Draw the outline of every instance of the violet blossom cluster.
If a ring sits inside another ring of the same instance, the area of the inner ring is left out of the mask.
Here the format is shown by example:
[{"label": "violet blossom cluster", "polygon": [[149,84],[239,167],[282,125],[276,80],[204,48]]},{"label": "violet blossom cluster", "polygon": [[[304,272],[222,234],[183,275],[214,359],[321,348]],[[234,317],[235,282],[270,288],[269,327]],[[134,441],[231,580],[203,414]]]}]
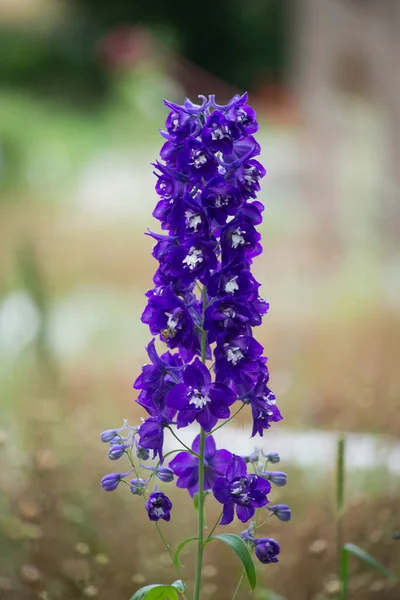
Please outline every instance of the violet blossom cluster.
[{"label": "violet blossom cluster", "polygon": [[[230,524],[236,515],[244,524],[253,518],[256,510],[262,508],[284,521],[290,519],[290,509],[284,505],[270,506],[268,498],[272,483],[280,487],[286,483],[285,473],[267,470],[267,465],[279,462],[277,453],[262,454],[258,451],[248,457],[238,456],[225,449],[217,449],[212,433],[242,407],[252,412],[252,436],[263,436],[264,431],[282,418],[269,384],[269,373],[262,345],[253,337],[253,331],[268,311],[269,305],[259,294],[260,285],[251,272],[252,262],[262,251],[258,227],[261,223],[264,207],[256,198],[265,170],[256,157],[260,154],[260,146],[253,135],[258,129],[256,115],[245,95],[236,96],[225,106],[216,105],[214,96],[202,97],[202,105],[195,105],[187,99],[182,106],[164,101],[170,110],[162,136],[166,139],[158,160],[154,165],[157,178],[156,189],[159,200],[152,215],[159,220],[163,233],[147,232],[156,241],[152,253],[158,264],[142,319],[154,337],[147,347],[149,360],[133,385],[139,392],[137,402],[149,414],[139,427],[134,428],[125,423],[122,429],[103,431],[102,441],[110,444],[109,459],[116,460],[125,454],[131,459],[132,471],[104,476],[101,486],[110,492],[133,473],[133,479],[128,484],[133,495],[145,495],[145,504],[150,520],[170,520],[172,504],[168,497],[156,488],[149,495],[149,486],[157,480],[168,482],[176,478],[176,486],[187,489],[191,497],[199,490],[199,470],[200,434],[195,438],[190,449],[180,452],[164,466],[164,436],[166,428],[178,431],[196,422],[206,435],[204,450],[204,490],[210,490],[222,509],[221,525]],[[262,562],[276,562],[279,549],[277,542],[268,538],[255,539],[251,533],[243,532],[242,536]],[[163,354],[157,353],[155,336],[168,347]],[[141,464],[149,458],[149,452],[158,466],[148,467]]]}]

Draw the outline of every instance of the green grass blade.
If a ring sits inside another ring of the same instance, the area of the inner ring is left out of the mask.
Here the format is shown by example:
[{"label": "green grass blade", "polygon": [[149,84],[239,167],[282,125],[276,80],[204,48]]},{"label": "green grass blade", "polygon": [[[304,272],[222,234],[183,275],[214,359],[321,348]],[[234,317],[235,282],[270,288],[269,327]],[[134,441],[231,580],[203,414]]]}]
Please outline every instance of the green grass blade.
[{"label": "green grass blade", "polygon": [[356,545],[348,543],[343,546],[343,550],[348,554],[355,556],[370,566],[378,570],[381,574],[394,581],[400,582],[399,577],[394,573],[388,569],[383,565],[376,559]]}]

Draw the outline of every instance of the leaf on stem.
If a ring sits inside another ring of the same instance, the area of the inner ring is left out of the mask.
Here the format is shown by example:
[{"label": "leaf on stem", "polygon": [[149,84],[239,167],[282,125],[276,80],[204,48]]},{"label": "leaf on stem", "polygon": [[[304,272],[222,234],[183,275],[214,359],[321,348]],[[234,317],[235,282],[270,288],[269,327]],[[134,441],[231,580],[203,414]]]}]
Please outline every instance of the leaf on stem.
[{"label": "leaf on stem", "polygon": [[256,573],[254,564],[248,548],[242,538],[235,534],[231,534],[222,534],[209,538],[208,542],[215,539],[223,542],[233,550],[239,558],[243,566],[251,588],[253,591],[256,585]]},{"label": "leaf on stem", "polygon": [[180,563],[179,558],[180,554],[183,549],[189,542],[194,541],[196,541],[200,538],[196,537],[192,537],[183,541],[178,547],[174,555],[174,564],[179,567],[184,566]]},{"label": "leaf on stem", "polygon": [[155,584],[149,585],[144,587],[139,590],[132,596],[131,600],[179,600],[178,592],[183,594],[185,591],[185,586],[181,580],[176,580],[172,585]]}]

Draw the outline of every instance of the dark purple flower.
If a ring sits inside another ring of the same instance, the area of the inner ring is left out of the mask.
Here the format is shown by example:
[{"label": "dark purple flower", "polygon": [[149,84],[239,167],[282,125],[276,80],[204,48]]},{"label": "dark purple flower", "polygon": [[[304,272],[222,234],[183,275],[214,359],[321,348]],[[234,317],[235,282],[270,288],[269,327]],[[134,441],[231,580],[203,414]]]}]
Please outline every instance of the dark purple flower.
[{"label": "dark purple flower", "polygon": [[[204,469],[204,489],[208,490],[212,488],[217,478],[225,474],[227,466],[232,457],[231,453],[224,449],[216,450],[215,439],[211,436],[207,436],[205,442]],[[177,487],[182,488],[187,488],[192,498],[198,490],[198,458],[187,452],[180,452],[169,464],[178,478],[177,483]],[[195,439],[192,445],[192,449],[197,455],[200,451],[200,434]]]},{"label": "dark purple flower", "polygon": [[146,502],[146,508],[148,512],[149,519],[153,521],[157,521],[163,519],[166,521],[170,521],[170,512],[172,508],[172,503],[168,497],[164,493],[160,491],[156,491],[150,494]]},{"label": "dark purple flower", "polygon": [[149,326],[151,333],[154,335],[160,334],[161,339],[171,348],[179,347],[184,353],[186,361],[200,350],[199,339],[198,335],[195,330],[195,323],[186,303],[172,291],[171,285],[161,289],[157,289],[150,292],[147,306],[142,315],[142,321]]},{"label": "dark purple flower", "polygon": [[281,414],[276,404],[276,398],[272,391],[267,387],[268,377],[262,375],[254,387],[246,396],[247,400],[250,402],[252,410],[253,422],[252,438],[258,433],[261,436],[263,436],[263,431],[270,427],[271,422],[279,422],[282,418]]},{"label": "dark purple flower", "polygon": [[266,505],[268,501],[267,496],[271,488],[270,483],[254,474],[248,474],[245,460],[241,457],[233,455],[232,459],[227,468],[225,476],[217,478],[213,487],[213,493],[215,497],[220,503],[224,505],[222,518],[220,524],[222,525],[229,524],[234,519],[234,508],[236,505],[236,514],[240,521],[246,522],[253,517],[255,513],[255,509]]},{"label": "dark purple flower", "polygon": [[169,351],[160,356],[158,356],[155,346],[155,340],[153,339],[146,348],[152,364],[147,364],[142,367],[142,372],[133,384],[133,388],[141,390],[137,400],[138,404],[142,405],[151,415],[156,410],[162,411],[164,407],[164,398],[169,389],[174,385],[182,370],[182,361],[179,354],[172,355]]},{"label": "dark purple flower", "polygon": [[231,174],[231,178],[238,186],[241,193],[247,198],[255,198],[257,192],[261,190],[259,180],[265,176],[266,172],[263,166],[255,159],[251,159],[242,164],[235,172],[234,174]]},{"label": "dark purple flower", "polygon": [[163,462],[163,456],[162,452],[164,440],[164,428],[169,425],[171,421],[162,415],[156,416],[150,417],[143,422],[138,431],[139,437],[139,443],[142,448],[153,450],[153,459],[157,455],[159,456],[160,462]]},{"label": "dark purple flower", "polygon": [[197,237],[192,237],[187,240],[181,245],[172,247],[165,258],[165,262],[161,268],[171,279],[178,280],[185,286],[197,280],[204,284],[208,282],[210,275],[210,271],[216,268],[218,264],[217,258],[215,254],[215,242],[207,242]]},{"label": "dark purple flower", "polygon": [[207,181],[217,174],[218,165],[214,156],[203,143],[194,138],[187,138],[184,147],[177,155],[177,164],[182,169],[188,168],[191,178],[195,183],[200,182],[202,178]]},{"label": "dark purple flower", "polygon": [[230,417],[229,406],[235,402],[236,398],[236,394],[229,388],[225,385],[220,383],[212,383],[210,373],[206,366],[196,357],[193,363],[187,366],[183,375],[183,383],[176,384],[168,393],[165,399],[166,405],[179,411],[177,419],[178,428],[187,426],[195,420],[201,425],[206,432],[210,432],[219,419],[225,419]]},{"label": "dark purple flower", "polygon": [[201,129],[198,119],[191,115],[181,110],[173,111],[168,115],[166,122],[166,128],[170,138],[177,142],[181,142],[191,135],[197,136]]},{"label": "dark purple flower", "polygon": [[239,262],[227,265],[212,274],[208,286],[208,291],[211,298],[221,298],[227,296],[233,296],[236,298],[243,298],[250,302],[254,301],[258,296],[258,290],[260,285],[249,271],[243,269],[243,264]]},{"label": "dark purple flower", "polygon": [[220,333],[229,334],[234,337],[242,334],[247,335],[251,335],[251,327],[261,324],[261,317],[259,313],[250,303],[238,301],[228,295],[213,303],[206,309],[205,314],[204,328],[208,331],[207,339],[209,343],[214,342]]},{"label": "dark purple flower", "polygon": [[217,345],[214,351],[216,374],[218,381],[226,382],[230,380],[239,383],[246,379],[246,384],[251,386],[252,382],[252,376],[255,378],[259,375],[259,359],[263,353],[263,348],[252,336],[240,336],[226,341],[226,337],[218,341]]},{"label": "dark purple flower", "polygon": [[241,133],[239,126],[233,121],[229,121],[223,113],[217,110],[215,110],[208,118],[201,135],[203,143],[207,146],[214,152],[221,152],[224,154],[231,154],[233,147],[233,141],[237,139]]},{"label": "dark purple flower", "polygon": [[263,251],[259,241],[262,237],[249,220],[239,216],[225,226],[221,233],[222,265],[226,265],[236,261],[246,262],[258,255]]},{"label": "dark purple flower", "polygon": [[291,520],[291,510],[287,505],[279,504],[278,505],[270,506],[265,507],[271,512],[281,521],[287,521]]},{"label": "dark purple flower", "polygon": [[219,175],[210,180],[203,190],[201,196],[201,200],[204,207],[205,207],[210,218],[214,220],[218,225],[223,226],[229,216],[236,214],[242,202],[242,199],[237,188],[227,182],[223,176]]},{"label": "dark purple flower", "polygon": [[257,539],[254,539],[253,542],[255,546],[255,553],[258,559],[264,564],[274,563],[279,562],[277,556],[280,552],[280,547],[276,540],[269,538],[261,538]]}]

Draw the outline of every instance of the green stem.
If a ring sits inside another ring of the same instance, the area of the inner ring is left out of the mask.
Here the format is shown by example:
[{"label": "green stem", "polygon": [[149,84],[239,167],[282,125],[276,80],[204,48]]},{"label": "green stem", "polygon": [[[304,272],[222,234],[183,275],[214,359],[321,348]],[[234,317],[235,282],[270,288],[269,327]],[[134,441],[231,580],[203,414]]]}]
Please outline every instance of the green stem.
[{"label": "green stem", "polygon": [[207,540],[209,540],[214,532],[220,521],[222,517],[223,513],[223,511],[222,510],[220,514],[217,519],[217,520],[214,525],[209,534],[207,537]]},{"label": "green stem", "polygon": [[169,427],[167,427],[175,438],[188,452],[194,456],[198,457],[198,456],[194,451],[181,441],[177,435],[175,433],[172,428],[168,426]]},{"label": "green stem", "polygon": [[236,599],[240,589],[242,583],[244,578],[245,572],[244,568],[243,570],[240,579],[237,586],[234,594],[232,598],[232,600],[234,600]]},{"label": "green stem", "polygon": [[[196,568],[193,600],[199,600],[200,596],[201,583],[202,565],[204,542],[204,502],[205,498],[204,493],[204,452],[206,435],[202,427],[200,429],[200,449],[198,461],[199,469],[199,487],[198,491],[199,495],[198,512],[198,542]],[[204,365],[206,362],[206,332],[203,328],[201,340],[201,359]],[[203,322],[204,320],[204,316],[207,305],[207,293],[206,288],[204,285],[202,289],[203,313]]]},{"label": "green stem", "polygon": [[206,435],[208,436],[213,434],[218,430],[231,422],[243,408],[244,408],[245,404],[242,404],[240,408],[228,419],[224,422],[218,426],[216,427],[209,433]]},{"label": "green stem", "polygon": [[[178,564],[174,561],[174,557],[171,549],[165,538],[159,525],[157,521],[155,524],[158,532],[164,544],[165,548],[170,556],[172,561],[173,561],[175,568],[179,578],[183,581],[183,580]],[[182,593],[182,594],[186,600],[186,596],[185,593]]]}]

